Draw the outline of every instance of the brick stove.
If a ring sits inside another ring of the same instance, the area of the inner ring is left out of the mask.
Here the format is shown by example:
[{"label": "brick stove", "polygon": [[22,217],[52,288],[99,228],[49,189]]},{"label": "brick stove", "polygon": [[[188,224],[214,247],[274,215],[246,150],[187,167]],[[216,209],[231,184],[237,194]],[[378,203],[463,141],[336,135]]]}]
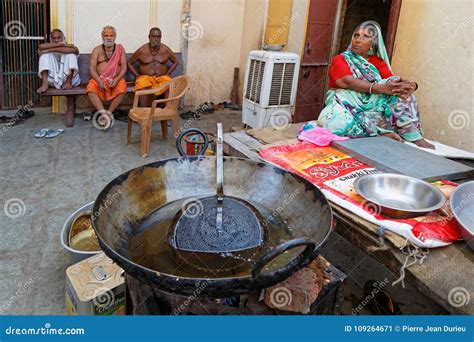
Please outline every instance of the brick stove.
[{"label": "brick stove", "polygon": [[[346,275],[326,261],[323,257],[319,256],[310,264],[297,272],[285,281],[264,290],[222,299],[199,299],[199,286],[195,294],[187,297],[166,293],[152,287],[128,275],[126,276],[127,292],[127,315],[286,315],[297,314],[326,315],[337,314],[340,301],[340,287],[345,279]],[[204,281],[201,286],[206,286]]]}]

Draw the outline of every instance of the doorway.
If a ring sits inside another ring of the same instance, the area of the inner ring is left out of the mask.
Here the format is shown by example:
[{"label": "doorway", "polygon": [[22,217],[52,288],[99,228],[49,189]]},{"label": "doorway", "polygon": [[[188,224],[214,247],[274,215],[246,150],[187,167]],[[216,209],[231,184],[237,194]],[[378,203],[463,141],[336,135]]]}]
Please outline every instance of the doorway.
[{"label": "doorway", "polygon": [[381,26],[389,58],[391,58],[397,25],[401,6],[401,0],[310,0],[304,50],[301,60],[296,106],[293,122],[303,122],[317,119],[324,106],[325,97],[328,87],[328,71],[330,63],[333,57],[345,50],[350,42],[355,27],[366,20],[376,20]]}]

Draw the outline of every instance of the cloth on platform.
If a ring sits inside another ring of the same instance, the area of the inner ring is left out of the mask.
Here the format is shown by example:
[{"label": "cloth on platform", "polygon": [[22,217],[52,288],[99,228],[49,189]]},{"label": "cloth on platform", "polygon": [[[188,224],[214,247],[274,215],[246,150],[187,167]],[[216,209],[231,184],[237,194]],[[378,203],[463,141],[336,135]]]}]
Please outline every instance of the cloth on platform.
[{"label": "cloth on platform", "polygon": [[[160,88],[172,79],[170,76],[166,75],[159,76],[145,75],[140,75],[135,82],[134,91],[145,89],[151,89]],[[159,96],[160,95],[166,92],[169,87],[165,87],[153,94]]]},{"label": "cloth on platform", "polygon": [[86,93],[92,92],[97,94],[102,101],[109,101],[121,94],[126,94],[127,90],[127,86],[125,80],[121,79],[114,88],[111,88],[109,82],[104,82],[105,86],[105,90],[100,89],[98,83],[92,78],[87,85],[86,89]]},{"label": "cloth on platform", "polygon": [[118,82],[114,88],[110,88],[110,84],[118,75],[120,70],[121,64],[121,58],[124,51],[124,47],[120,44],[116,44],[114,52],[109,60],[105,69],[99,76],[103,82],[105,86],[105,90],[100,89],[98,83],[93,79],[90,80],[86,88],[86,93],[92,92],[97,94],[102,101],[108,101],[113,99],[121,94],[126,94],[127,90],[127,86],[125,81],[123,78]]},{"label": "cloth on platform", "polygon": [[73,72],[73,76],[71,82],[72,86],[78,86],[81,82],[79,74],[77,56],[74,54],[65,54],[57,52],[43,53],[39,59],[39,70],[38,75],[41,79],[43,71],[48,71],[48,84],[58,89],[63,88],[67,78]]},{"label": "cloth on platform", "polygon": [[116,78],[120,71],[122,54],[124,53],[124,49],[122,45],[120,44],[116,44],[115,47],[114,52],[108,62],[106,67],[104,71],[99,75],[102,80],[104,83],[109,82]]},{"label": "cloth on platform", "polygon": [[[334,134],[351,137],[373,136],[391,132],[397,132],[402,138],[408,141],[415,141],[422,138],[418,107],[415,96],[411,95],[408,99],[403,100],[397,96],[363,93],[347,89],[330,89],[327,94],[324,108],[320,114],[318,121],[321,126],[330,129]],[[373,22],[373,27],[378,31],[375,47],[367,59],[353,52],[350,47],[335,59],[330,67],[329,74],[333,79],[331,84],[335,85],[335,79],[345,76],[348,68],[353,77],[362,80],[375,84],[386,84],[390,82],[396,82],[401,79],[397,76],[393,77],[379,25]]]},{"label": "cloth on platform", "polygon": [[338,136],[332,133],[329,129],[318,127],[307,129],[305,131],[304,126],[302,132],[298,135],[298,139],[302,141],[306,141],[322,147],[331,145],[332,141],[342,141],[349,140],[349,138],[345,137]]},{"label": "cloth on platform", "polygon": [[474,153],[466,151],[447,145],[440,143],[440,142],[427,139],[424,139],[428,142],[434,145],[436,149],[424,148],[420,147],[410,142],[405,142],[406,144],[433,154],[447,158],[454,158],[463,159],[474,160]]},{"label": "cloth on platform", "polygon": [[[457,221],[453,216],[448,204],[437,212],[429,215],[406,219],[394,219],[383,216],[376,205],[366,201],[355,191],[353,183],[358,176],[379,172],[373,168],[331,147],[319,147],[307,142],[296,144],[277,146],[260,149],[260,156],[267,161],[301,176],[317,186],[330,201],[338,205],[368,221],[404,237],[418,247],[431,248],[445,246],[451,243],[462,239]],[[448,198],[456,186],[453,182],[446,181],[433,182]]]}]

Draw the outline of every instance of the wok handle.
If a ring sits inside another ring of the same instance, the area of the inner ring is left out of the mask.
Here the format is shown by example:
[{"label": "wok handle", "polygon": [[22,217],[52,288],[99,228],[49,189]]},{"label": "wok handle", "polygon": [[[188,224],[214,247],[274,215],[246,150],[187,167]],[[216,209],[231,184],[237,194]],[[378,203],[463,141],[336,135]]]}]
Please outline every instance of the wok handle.
[{"label": "wok handle", "polygon": [[289,271],[296,266],[301,263],[312,255],[316,247],[316,243],[306,237],[291,240],[283,243],[273,248],[262,256],[254,265],[252,271],[252,276],[253,280],[257,280],[262,277],[261,272],[265,265],[272,260],[283,253],[287,251],[296,247],[302,246],[306,246],[303,252],[302,252],[294,259],[281,268],[275,271],[277,273],[285,273]]},{"label": "wok handle", "polygon": [[196,128],[190,128],[183,130],[179,135],[176,140],[176,146],[177,150],[181,156],[187,156],[186,152],[183,150],[182,145],[182,141],[184,137],[190,133],[194,133],[202,136],[204,140],[203,148],[202,149],[200,153],[200,155],[204,155],[207,149],[209,144],[209,140],[207,134],[201,130]]}]

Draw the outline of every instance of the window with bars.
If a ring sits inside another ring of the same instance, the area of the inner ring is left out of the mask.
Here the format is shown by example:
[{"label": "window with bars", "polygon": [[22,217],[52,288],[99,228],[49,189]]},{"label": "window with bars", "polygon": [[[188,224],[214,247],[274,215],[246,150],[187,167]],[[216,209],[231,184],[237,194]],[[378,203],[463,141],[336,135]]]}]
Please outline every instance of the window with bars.
[{"label": "window with bars", "polygon": [[2,108],[6,109],[25,105],[31,101],[35,102],[36,96],[36,91],[40,84],[40,80],[38,76],[38,46],[46,40],[48,32],[49,0],[2,0],[0,6],[1,31],[0,54],[1,59],[0,70],[0,81],[1,103]]}]

